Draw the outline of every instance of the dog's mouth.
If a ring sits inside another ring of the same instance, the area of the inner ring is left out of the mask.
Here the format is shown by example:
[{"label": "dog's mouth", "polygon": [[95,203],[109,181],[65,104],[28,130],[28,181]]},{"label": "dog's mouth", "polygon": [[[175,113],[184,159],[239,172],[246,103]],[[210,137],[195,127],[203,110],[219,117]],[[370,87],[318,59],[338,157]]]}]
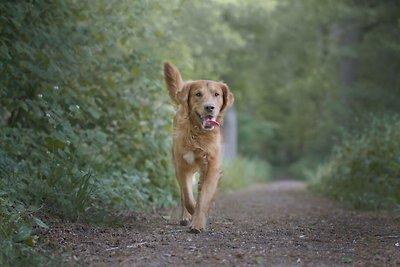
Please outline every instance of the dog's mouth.
[{"label": "dog's mouth", "polygon": [[211,115],[201,116],[201,115],[197,113],[198,116],[200,121],[201,121],[202,128],[206,130],[211,130],[215,128],[213,127],[219,127],[220,125],[220,124],[216,119],[216,118]]}]

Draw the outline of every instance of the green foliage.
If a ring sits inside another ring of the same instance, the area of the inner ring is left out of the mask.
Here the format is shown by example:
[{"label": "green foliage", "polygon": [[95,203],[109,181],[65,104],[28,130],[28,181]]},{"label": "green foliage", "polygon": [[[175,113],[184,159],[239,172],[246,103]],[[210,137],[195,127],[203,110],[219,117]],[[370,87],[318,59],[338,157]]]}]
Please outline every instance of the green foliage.
[{"label": "green foliage", "polygon": [[2,263],[2,266],[46,266],[64,266],[64,262],[59,258],[57,258],[43,254],[38,254],[35,249],[29,246],[24,243],[18,243],[11,241],[0,241],[0,263]]},{"label": "green foliage", "polygon": [[35,216],[37,212],[37,208],[27,207],[24,203],[15,201],[13,203],[3,190],[0,194],[0,262],[2,266],[51,266],[56,264],[60,264],[59,259],[43,255],[38,255],[34,248],[35,244],[39,238],[37,235],[32,234],[32,227],[34,226],[47,229],[49,227],[42,220]]},{"label": "green foliage", "polygon": [[41,265],[41,257],[31,260],[30,264],[23,263],[34,256],[34,236],[31,231],[32,225],[44,226],[37,217],[27,215],[40,208],[42,212],[53,214],[69,220],[97,220],[96,214],[116,210],[120,213],[128,209],[142,209],[171,205],[175,203],[172,172],[169,160],[170,133],[172,112],[161,80],[160,69],[164,57],[160,48],[165,37],[160,34],[160,24],[152,23],[152,19],[166,7],[154,1],[121,1],[113,3],[106,1],[63,1],[38,0],[34,1],[3,1],[0,5],[0,163],[1,231],[0,236],[2,259],[11,259],[6,265]]},{"label": "green foliage", "polygon": [[281,172],[286,172],[292,177],[299,180],[308,181],[314,178],[316,168],[321,164],[321,159],[308,157],[305,157],[293,163],[288,167],[284,168]]},{"label": "green foliage", "polygon": [[[161,63],[166,59],[172,60],[182,69],[184,78],[222,79],[228,83],[235,95],[239,121],[239,151],[244,156],[226,164],[223,188],[237,188],[266,179],[270,174],[269,162],[278,167],[292,166],[291,171],[308,176],[312,166],[328,156],[334,144],[340,143],[339,129],[355,127],[354,119],[366,113],[399,112],[399,64],[399,5],[394,1],[369,2],[327,1],[310,0],[260,1],[183,1],[131,0],[113,1],[22,0],[0,2],[0,159],[1,259],[10,259],[17,264],[25,256],[34,255],[32,226],[45,227],[34,214],[36,210],[70,220],[86,220],[106,214],[174,205],[177,191],[170,162],[170,145],[172,109],[161,76]],[[338,172],[344,181],[362,172],[372,181],[370,186],[356,188],[360,196],[375,185],[374,200],[388,189],[394,179],[382,178],[383,169],[356,164],[360,169],[345,173],[340,166],[330,163],[324,173]],[[378,166],[379,151],[388,152],[392,140],[381,140],[369,130],[365,134],[365,145],[350,139],[343,144],[356,143],[351,153],[336,154],[336,161],[352,162],[346,155],[356,158],[379,144],[372,166]],[[342,32],[354,21],[361,25],[359,43],[343,47],[334,37],[337,29]],[[349,58],[358,60],[357,77],[352,84],[345,86],[339,81],[343,64]],[[399,124],[386,121],[386,130]],[[30,260],[33,265],[42,265],[39,258]],[[397,164],[391,163],[390,170],[396,173]],[[339,192],[334,186],[323,192]]]},{"label": "green foliage", "polygon": [[0,154],[0,162],[1,166],[0,177],[1,179],[0,186],[2,194],[9,200],[16,202],[28,203],[37,207],[43,206],[48,211],[52,213],[71,220],[79,220],[84,213],[86,209],[94,204],[93,195],[92,191],[94,187],[91,174],[78,171],[74,168],[74,164],[67,159],[63,162],[55,156],[53,157],[43,155],[42,159],[46,159],[51,165],[38,166],[35,168],[29,165],[29,163],[19,164],[14,161],[9,160],[4,154]]},{"label": "green foliage", "polygon": [[272,138],[276,131],[276,125],[261,118],[257,118],[246,113],[243,112],[238,114],[238,125],[239,123],[238,135],[239,141],[240,139],[239,153],[243,155],[252,155],[255,157],[264,158],[267,156],[264,152],[259,150],[260,146],[264,146],[268,139]]},{"label": "green foliage", "polygon": [[242,157],[238,157],[230,160],[228,159],[224,160],[223,165],[223,177],[221,183],[221,187],[223,191],[234,190],[240,189],[256,183],[264,183],[271,179],[271,166],[267,162],[257,159],[250,159]]},{"label": "green foliage", "polygon": [[[318,7],[302,2],[282,1],[271,6],[262,5],[257,2],[237,6],[234,12],[227,11],[226,17],[229,24],[240,32],[246,42],[243,48],[232,52],[229,58],[232,69],[226,76],[229,83],[239,91],[234,95],[239,99],[237,103],[239,112],[250,114],[259,121],[264,121],[274,126],[273,134],[264,135],[264,140],[259,143],[257,153],[267,160],[278,166],[286,166],[298,160],[307,152],[313,149],[314,141],[320,138],[321,131],[325,126],[325,121],[320,117],[324,116],[322,111],[327,93],[332,86],[332,79],[329,75],[329,65],[325,64],[322,53],[318,47],[319,32],[315,29],[322,18],[316,15]],[[249,141],[241,139],[240,148],[244,152],[252,145],[250,137]],[[326,146],[330,145],[325,138],[324,148],[318,147],[319,150],[327,150]],[[242,128],[247,128],[246,121]]]},{"label": "green foliage", "polygon": [[[243,41],[241,46],[228,51],[227,61],[230,67],[223,76],[234,90],[239,114],[250,114],[259,121],[274,125],[273,135],[267,134],[262,142],[258,142],[258,150],[254,151],[252,139],[242,134],[238,149],[250,157],[254,153],[278,167],[287,167],[306,158],[326,159],[334,145],[340,142],[340,127],[351,129],[354,118],[362,117],[364,113],[400,112],[396,100],[400,98],[398,69],[400,53],[398,42],[400,5],[394,1],[380,1],[373,4],[367,1],[326,1],[308,0],[304,1],[286,0],[284,1],[254,1],[227,5],[223,14],[226,23],[239,33]],[[354,23],[360,27],[353,44],[343,45],[346,31]],[[355,73],[350,84],[343,84],[343,76],[349,73]],[[245,121],[240,126],[252,128],[252,121]]]},{"label": "green foliage", "polygon": [[[235,51],[243,46],[243,39],[239,32],[224,21],[224,5],[215,0],[205,0],[203,1],[178,1],[179,4],[174,8],[169,7],[168,15],[169,20],[165,21],[164,14],[159,14],[165,22],[166,26],[164,31],[172,34],[165,36],[168,40],[165,44],[170,59],[177,63],[183,73],[183,79],[194,79],[223,80],[227,71],[231,69],[228,58],[230,56],[229,51]],[[170,17],[170,13],[176,16]]]},{"label": "green foliage", "polygon": [[[140,182],[139,188],[162,189],[171,184],[168,152],[171,109],[165,102],[164,90],[159,77],[161,58],[154,54],[154,40],[161,42],[154,29],[148,25],[148,15],[161,8],[154,3],[134,2],[123,1],[112,5],[105,1],[101,1],[94,5],[89,1],[80,1],[70,5],[61,0],[55,2],[42,0],[33,2],[3,3],[1,8],[5,25],[1,36],[3,65],[0,87],[1,99],[1,147],[2,157],[11,164],[15,176],[24,184],[24,180],[29,181],[29,186],[21,186],[33,200],[46,203],[46,209],[54,205],[63,216],[75,219],[89,206],[94,195],[103,189],[94,188],[93,182],[116,177],[136,177]],[[74,199],[70,204],[54,201],[64,197]],[[140,192],[142,199],[152,198],[151,193]],[[133,182],[132,186],[139,184],[131,179],[121,179],[120,183]],[[125,16],[115,16],[124,10]],[[135,198],[133,189],[129,197]]]},{"label": "green foliage", "polygon": [[341,145],[336,148],[331,160],[319,169],[313,182],[313,188],[323,193],[341,201],[350,202],[355,208],[370,208],[374,209],[383,208],[390,208],[394,206],[400,207],[400,164],[399,160],[400,156],[400,120],[399,116],[381,118],[377,117],[370,119],[370,126],[358,133],[348,136]]}]

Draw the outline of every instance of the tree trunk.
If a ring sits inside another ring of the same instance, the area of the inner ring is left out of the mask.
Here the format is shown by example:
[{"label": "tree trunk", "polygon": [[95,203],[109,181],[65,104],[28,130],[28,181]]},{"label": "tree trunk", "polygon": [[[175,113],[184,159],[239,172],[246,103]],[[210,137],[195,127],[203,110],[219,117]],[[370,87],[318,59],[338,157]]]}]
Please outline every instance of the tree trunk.
[{"label": "tree trunk", "polygon": [[238,142],[237,133],[237,114],[236,109],[234,104],[228,111],[225,117],[224,125],[223,128],[223,132],[224,140],[223,144],[224,154],[223,152],[224,158],[232,159],[236,157],[237,155],[237,146]]},{"label": "tree trunk", "polygon": [[338,69],[338,99],[339,103],[337,111],[336,109],[337,120],[346,124],[347,118],[350,117],[351,109],[351,92],[357,80],[358,66],[358,46],[361,40],[361,24],[356,19],[345,19],[332,27],[332,35],[334,50],[338,52],[339,56]]},{"label": "tree trunk", "polygon": [[357,78],[358,64],[358,57],[357,52],[360,41],[361,33],[361,29],[360,24],[355,21],[349,20],[342,23],[339,32],[339,38],[337,44],[338,48],[342,51],[340,66],[340,83],[343,88],[348,88],[353,86]]}]

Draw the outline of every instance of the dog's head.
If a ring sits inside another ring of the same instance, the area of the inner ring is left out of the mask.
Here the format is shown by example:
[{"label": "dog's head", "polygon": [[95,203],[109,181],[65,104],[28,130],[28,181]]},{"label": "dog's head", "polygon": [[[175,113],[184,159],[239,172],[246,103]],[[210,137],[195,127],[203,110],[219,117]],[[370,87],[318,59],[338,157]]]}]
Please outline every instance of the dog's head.
[{"label": "dog's head", "polygon": [[174,103],[180,106],[190,119],[192,123],[196,123],[201,126],[204,130],[212,130],[216,127],[219,127],[222,122],[225,111],[233,104],[234,98],[229,88],[225,83],[206,80],[187,81],[183,82],[182,78],[177,68],[167,61],[164,65],[164,75],[170,96]]}]

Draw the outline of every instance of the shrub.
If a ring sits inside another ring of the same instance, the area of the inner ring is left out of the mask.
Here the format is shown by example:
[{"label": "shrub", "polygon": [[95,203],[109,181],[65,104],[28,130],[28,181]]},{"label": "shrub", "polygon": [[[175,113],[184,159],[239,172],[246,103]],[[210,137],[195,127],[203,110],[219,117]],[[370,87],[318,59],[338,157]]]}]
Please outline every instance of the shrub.
[{"label": "shrub", "polygon": [[44,255],[40,255],[35,251],[34,246],[39,237],[32,234],[32,226],[34,225],[39,227],[48,228],[46,224],[34,215],[37,209],[27,207],[23,202],[12,201],[0,193],[0,262],[1,266],[52,266],[59,265],[60,259],[53,257]]},{"label": "shrub", "polygon": [[40,221],[33,214],[36,209],[73,221],[90,219],[92,213],[101,210],[114,210],[140,209],[174,204],[172,171],[169,162],[169,144],[172,112],[160,77],[161,63],[164,58],[158,50],[163,39],[150,19],[163,7],[154,1],[96,1],[36,0],[2,1],[0,5],[0,127],[0,240],[1,260],[14,257],[16,265],[42,265],[32,260],[31,264],[18,263],[19,255],[34,254],[31,227]]},{"label": "shrub", "polygon": [[400,120],[399,116],[387,117],[382,118],[374,117],[370,120],[370,126],[366,128],[362,131],[348,136],[342,144],[336,148],[330,161],[320,168],[317,173],[312,185],[314,189],[338,200],[350,203],[357,208],[367,208],[371,209],[396,207],[400,207]]},{"label": "shrub", "polygon": [[267,162],[257,159],[251,159],[243,157],[238,157],[234,159],[225,159],[223,163],[223,177],[221,183],[221,187],[223,191],[234,190],[246,187],[252,184],[265,182],[271,179],[271,166]]},{"label": "shrub", "polygon": [[322,161],[311,157],[306,157],[304,158],[299,160],[290,165],[285,171],[287,171],[290,176],[296,179],[306,181],[312,179],[315,173],[316,166],[318,166],[321,162]]},{"label": "shrub", "polygon": [[[134,199],[127,208],[140,208],[144,202],[154,205],[170,204],[172,197],[169,189],[172,178],[169,160],[169,140],[171,109],[166,103],[167,95],[160,80],[161,59],[152,45],[163,39],[155,33],[156,27],[148,23],[148,16],[161,7],[141,1],[123,1],[111,5],[106,0],[94,4],[90,1],[79,1],[69,5],[63,0],[39,0],[35,1],[4,2],[0,4],[2,24],[0,42],[1,73],[0,80],[0,152],[3,162],[13,176],[16,187],[12,189],[3,184],[5,191],[15,190],[19,192],[19,200],[36,205],[44,205],[44,209],[68,219],[76,220],[97,201],[113,204],[119,202],[108,199],[112,186],[130,186],[136,190],[122,190],[119,198]],[[126,27],[131,24],[137,27]]]}]

